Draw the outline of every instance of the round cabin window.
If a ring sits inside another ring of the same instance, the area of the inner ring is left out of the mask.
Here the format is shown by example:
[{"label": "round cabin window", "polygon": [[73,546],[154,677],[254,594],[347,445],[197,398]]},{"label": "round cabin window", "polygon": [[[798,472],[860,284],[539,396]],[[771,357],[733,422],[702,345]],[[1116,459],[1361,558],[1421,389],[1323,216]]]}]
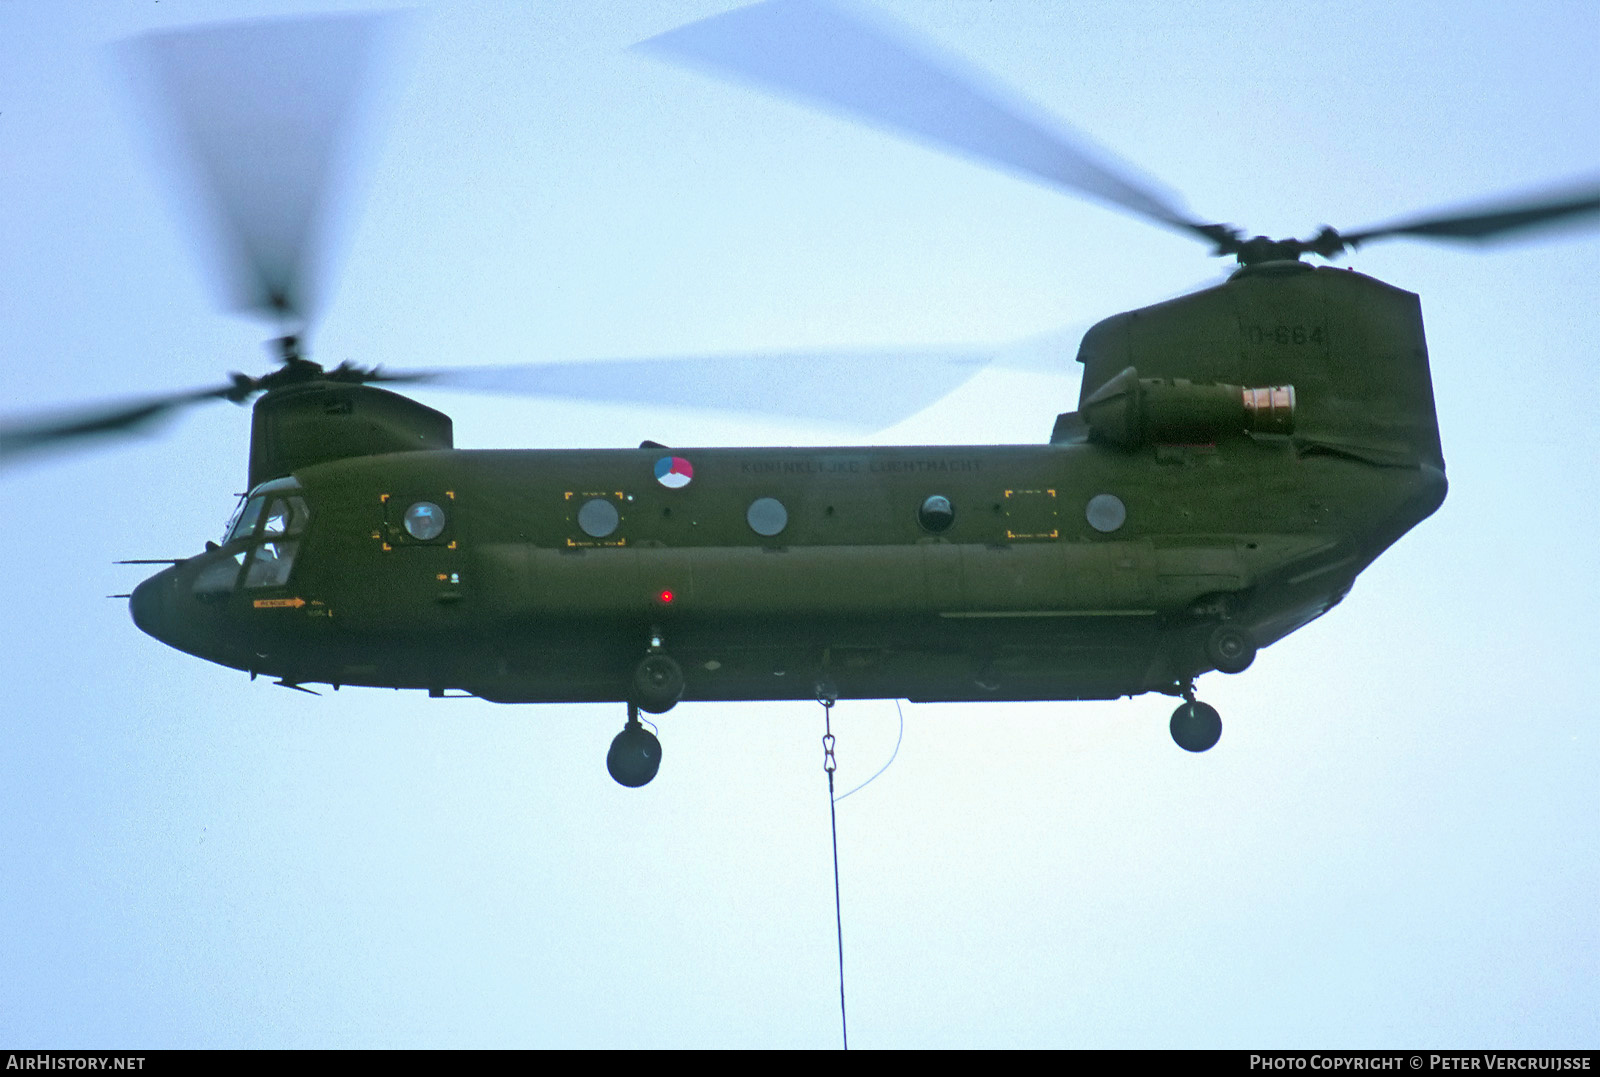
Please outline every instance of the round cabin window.
[{"label": "round cabin window", "polygon": [[577,514],[577,522],[583,532],[593,538],[605,538],[617,531],[620,521],[620,516],[616,505],[610,500],[603,498],[591,498],[583,503]]},{"label": "round cabin window", "polygon": [[948,498],[941,495],[927,497],[918,510],[918,520],[921,527],[926,531],[937,534],[948,530],[954,520],[954,512],[952,504]]},{"label": "round cabin window", "polygon": [[1107,533],[1116,531],[1122,527],[1126,520],[1127,510],[1122,500],[1113,494],[1103,493],[1095,496],[1089,500],[1086,509],[1086,518],[1091,527],[1100,532]]},{"label": "round cabin window", "polygon": [[405,529],[411,537],[420,541],[430,541],[439,537],[446,525],[446,518],[442,509],[435,503],[424,501],[412,504],[406,511],[403,520]]},{"label": "round cabin window", "polygon": [[774,498],[761,498],[751,503],[747,511],[747,521],[752,530],[765,537],[772,537],[782,532],[787,524],[787,510],[781,502]]}]

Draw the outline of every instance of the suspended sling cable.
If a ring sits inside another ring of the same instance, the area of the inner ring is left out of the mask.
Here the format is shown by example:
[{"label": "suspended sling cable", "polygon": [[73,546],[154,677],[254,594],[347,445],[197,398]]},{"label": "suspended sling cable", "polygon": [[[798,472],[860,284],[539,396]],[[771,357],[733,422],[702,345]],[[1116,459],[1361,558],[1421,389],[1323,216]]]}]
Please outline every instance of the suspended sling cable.
[{"label": "suspended sling cable", "polygon": [[832,839],[841,1010],[841,1026],[844,1050],[848,1051],[848,1034],[845,997],[844,958],[842,935],[842,906],[840,896],[836,802],[834,795],[834,776],[837,766],[834,750],[835,738],[831,731],[831,709],[835,701],[834,693],[824,690],[824,685],[819,685],[818,698],[824,709],[825,719],[825,733],[823,737],[824,767],[828,782]]}]

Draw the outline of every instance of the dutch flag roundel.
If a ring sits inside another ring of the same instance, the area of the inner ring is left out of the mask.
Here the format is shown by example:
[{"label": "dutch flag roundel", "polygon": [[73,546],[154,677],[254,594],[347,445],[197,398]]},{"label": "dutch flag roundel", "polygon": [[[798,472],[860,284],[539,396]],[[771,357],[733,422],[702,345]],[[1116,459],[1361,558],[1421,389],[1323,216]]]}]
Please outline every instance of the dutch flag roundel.
[{"label": "dutch flag roundel", "polygon": [[659,459],[655,464],[654,473],[658,482],[666,488],[677,489],[687,486],[693,479],[693,467],[687,459],[676,456],[669,456]]}]

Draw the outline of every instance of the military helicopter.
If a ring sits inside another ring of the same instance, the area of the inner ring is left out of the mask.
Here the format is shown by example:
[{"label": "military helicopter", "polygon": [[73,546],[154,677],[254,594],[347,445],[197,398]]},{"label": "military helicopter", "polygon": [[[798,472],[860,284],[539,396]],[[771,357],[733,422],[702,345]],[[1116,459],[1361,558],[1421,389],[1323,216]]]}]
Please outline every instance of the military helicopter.
[{"label": "military helicopter", "polygon": [[[660,745],[637,719],[684,701],[903,697],[919,701],[1106,699],[1158,691],[1181,698],[1169,728],[1180,747],[1204,752],[1220,737],[1220,716],[1194,696],[1199,675],[1243,672],[1258,651],[1333,608],[1367,564],[1443,502],[1446,482],[1417,297],[1354,272],[1305,264],[1383,237],[1487,239],[1600,210],[1600,187],[1509,198],[1484,207],[1303,240],[1270,240],[1192,218],[1103,152],[1027,120],[874,22],[821,4],[777,1],[695,24],[652,41],[649,49],[832,106],[1050,182],[1197,238],[1240,264],[1225,284],[1101,321],[1081,343],[1082,396],[1039,446],[759,448],[455,451],[449,417],[377,384],[443,382],[444,373],[317,366],[303,348],[315,305],[306,269],[314,186],[262,181],[275,159],[207,139],[223,97],[178,89],[173,99],[207,113],[184,122],[234,228],[241,303],[283,326],[280,369],[260,378],[1,431],[7,456],[128,429],[196,402],[255,398],[247,494],[221,540],[136,587],[129,606],[140,629],[185,652],[292,687],[327,683],[467,693],[498,702],[625,702],[630,715],[607,760],[617,781],[640,786],[655,776]],[[168,71],[195,72],[183,44],[170,39]],[[257,213],[263,189],[277,193],[293,212]],[[338,124],[324,124],[312,160],[332,152]]]}]

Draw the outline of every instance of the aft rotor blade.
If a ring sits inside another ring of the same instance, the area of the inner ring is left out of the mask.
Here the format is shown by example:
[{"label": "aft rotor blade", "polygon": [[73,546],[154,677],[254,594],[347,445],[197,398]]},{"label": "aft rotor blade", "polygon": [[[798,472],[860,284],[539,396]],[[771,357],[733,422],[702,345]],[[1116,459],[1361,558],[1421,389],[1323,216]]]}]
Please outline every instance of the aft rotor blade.
[{"label": "aft rotor blade", "polygon": [[1405,236],[1485,242],[1563,220],[1575,225],[1575,218],[1600,214],[1600,180],[1589,179],[1580,186],[1524,193],[1474,207],[1467,207],[1443,214],[1422,216],[1340,236],[1350,246],[1390,236]]},{"label": "aft rotor blade", "polygon": [[869,430],[882,429],[933,404],[990,364],[987,356],[949,353],[866,353],[839,355],[773,354],[665,359],[621,359],[453,369],[410,374],[381,374],[382,381],[426,383],[450,388],[604,402],[730,411],[822,421]]},{"label": "aft rotor blade", "polygon": [[280,320],[312,321],[319,308],[333,195],[348,161],[354,121],[390,16],[357,15],[290,20],[258,20],[152,34],[133,40],[126,46],[137,75],[145,76],[161,125],[169,128],[175,151],[209,204],[210,236],[228,305]]},{"label": "aft rotor blade", "polygon": [[6,421],[0,424],[0,465],[23,455],[67,449],[79,443],[139,433],[169,418],[180,409],[209,400],[227,398],[237,390],[234,385],[107,405],[58,414],[49,417]]},{"label": "aft rotor blade", "polygon": [[995,164],[1216,242],[1218,232],[1193,219],[1149,183],[1134,178],[1133,169],[1083,136],[1038,114],[997,88],[878,18],[832,6],[818,0],[772,0],[680,27],[639,44],[640,49],[678,63],[747,82],[838,111],[991,164]]}]

